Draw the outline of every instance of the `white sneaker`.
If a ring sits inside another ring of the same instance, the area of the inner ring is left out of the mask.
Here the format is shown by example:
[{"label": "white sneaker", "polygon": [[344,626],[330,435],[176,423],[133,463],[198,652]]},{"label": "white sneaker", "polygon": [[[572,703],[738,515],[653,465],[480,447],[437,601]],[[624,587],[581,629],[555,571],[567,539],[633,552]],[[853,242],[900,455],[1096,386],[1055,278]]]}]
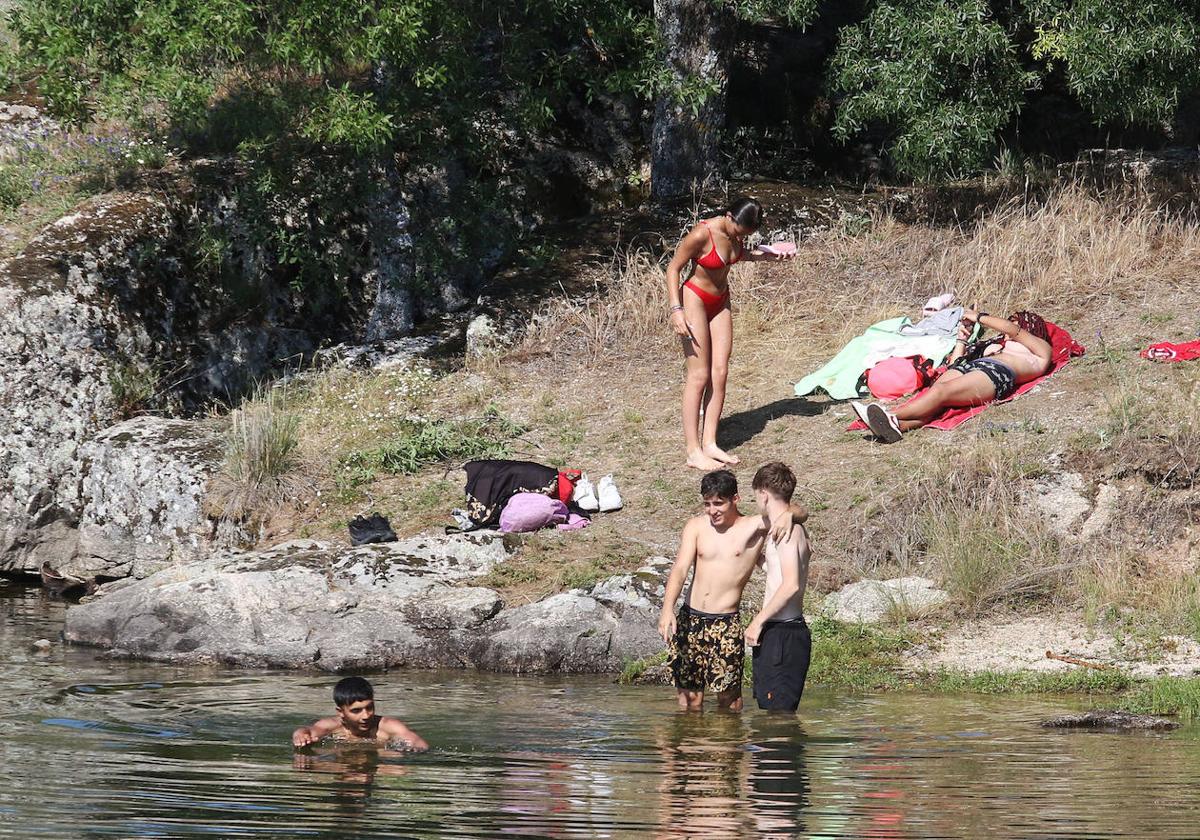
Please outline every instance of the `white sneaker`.
[{"label": "white sneaker", "polygon": [[576,506],[585,511],[596,511],[600,509],[600,504],[596,494],[595,488],[585,474],[575,483],[572,495],[572,500]]},{"label": "white sneaker", "polygon": [[623,501],[619,493],[611,474],[603,477],[598,484],[599,508],[600,512],[609,512],[621,509],[623,506]]},{"label": "white sneaker", "polygon": [[867,406],[867,422],[872,432],[880,439],[887,443],[894,443],[900,441],[902,437],[902,433],[899,427],[899,422],[893,413],[887,410],[882,406],[874,403]]},{"label": "white sneaker", "polygon": [[865,425],[869,426],[869,423],[867,409],[867,405],[859,401],[851,401],[850,406],[861,422]]}]

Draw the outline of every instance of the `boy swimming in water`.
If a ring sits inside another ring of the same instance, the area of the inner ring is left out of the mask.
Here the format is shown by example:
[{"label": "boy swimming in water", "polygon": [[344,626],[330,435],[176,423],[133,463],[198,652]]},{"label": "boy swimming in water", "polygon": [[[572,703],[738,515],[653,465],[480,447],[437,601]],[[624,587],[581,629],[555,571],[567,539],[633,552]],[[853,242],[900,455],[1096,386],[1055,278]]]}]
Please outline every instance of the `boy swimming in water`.
[{"label": "boy swimming in water", "polygon": [[[803,522],[808,514],[800,508],[788,508],[773,521],[765,515],[745,516],[738,509],[738,488],[735,476],[726,469],[705,474],[700,486],[705,512],[689,520],[683,531],[679,552],[667,580],[658,629],[669,650],[668,660],[681,709],[697,710],[702,706],[706,688],[717,692],[718,706],[736,711],[742,708],[741,693],[745,644],[738,613],[742,592],[762,553],[768,530],[778,531],[782,542],[793,529],[795,522]],[[687,596],[676,617],[675,604],[693,567],[695,573]]]},{"label": "boy swimming in water", "polygon": [[[803,602],[807,581],[810,551],[805,528],[800,524],[793,527],[785,539],[777,542],[771,534],[767,538],[760,563],[766,576],[763,606],[744,632],[746,643],[753,648],[753,693],[760,709],[776,711],[796,711],[802,694],[811,657],[811,634],[803,616]],[[752,485],[760,508],[766,518],[773,518],[788,510],[796,483],[793,471],[779,461],[762,466],[755,474]]]},{"label": "boy swimming in water", "polygon": [[398,741],[405,742],[410,750],[425,751],[429,745],[416,733],[396,718],[376,715],[373,688],[367,680],[361,677],[347,677],[342,679],[333,688],[333,699],[338,713],[334,716],[323,718],[310,725],[297,728],[292,737],[294,747],[303,748],[327,736],[351,741],[373,741],[383,743]]}]

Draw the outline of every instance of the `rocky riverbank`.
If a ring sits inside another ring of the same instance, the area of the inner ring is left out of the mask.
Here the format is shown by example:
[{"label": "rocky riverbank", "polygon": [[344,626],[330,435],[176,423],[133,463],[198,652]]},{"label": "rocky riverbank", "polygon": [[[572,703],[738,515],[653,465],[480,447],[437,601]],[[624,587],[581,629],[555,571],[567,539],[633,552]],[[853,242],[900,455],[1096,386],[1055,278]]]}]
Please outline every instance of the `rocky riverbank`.
[{"label": "rocky riverbank", "polygon": [[393,543],[348,547],[301,539],[259,552],[234,551],[172,566],[141,580],[115,581],[67,612],[66,640],[106,648],[116,655],[186,663],[218,662],[250,666],[340,670],[394,667],[471,667],[504,672],[612,672],[663,647],[655,628],[668,559],[652,557],[640,570],[526,604],[508,604],[496,590],[472,583],[506,561],[509,553],[500,534],[424,536]]}]

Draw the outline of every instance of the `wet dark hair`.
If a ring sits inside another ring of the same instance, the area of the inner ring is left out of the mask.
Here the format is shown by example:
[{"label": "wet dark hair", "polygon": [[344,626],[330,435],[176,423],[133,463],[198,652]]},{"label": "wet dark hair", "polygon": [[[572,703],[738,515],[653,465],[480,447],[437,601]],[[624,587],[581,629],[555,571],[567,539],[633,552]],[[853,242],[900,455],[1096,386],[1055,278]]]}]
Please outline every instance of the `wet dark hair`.
[{"label": "wet dark hair", "polygon": [[723,499],[733,499],[738,493],[737,479],[731,471],[722,469],[707,473],[701,480],[700,491],[702,498],[717,497]]},{"label": "wet dark hair", "polygon": [[765,214],[761,204],[757,200],[746,197],[741,197],[732,202],[728,207],[726,211],[733,219],[736,224],[755,232],[761,227]]},{"label": "wet dark hair", "polygon": [[355,676],[342,678],[333,688],[333,697],[335,706],[342,707],[366,700],[374,700],[373,687],[365,678]]},{"label": "wet dark hair", "polygon": [[790,502],[796,486],[796,479],[792,470],[780,461],[768,463],[759,468],[753,478],[752,485],[755,490],[767,490],[783,501]]}]

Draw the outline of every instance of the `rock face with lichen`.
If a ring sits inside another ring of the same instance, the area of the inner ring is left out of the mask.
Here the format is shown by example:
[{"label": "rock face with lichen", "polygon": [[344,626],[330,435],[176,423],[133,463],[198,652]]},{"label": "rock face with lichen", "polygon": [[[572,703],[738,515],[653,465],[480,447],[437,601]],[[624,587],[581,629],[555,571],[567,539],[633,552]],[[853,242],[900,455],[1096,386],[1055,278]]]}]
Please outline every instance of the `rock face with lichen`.
[{"label": "rock face with lichen", "polygon": [[143,322],[122,312],[122,293],[139,274],[136,267],[139,245],[169,236],[172,224],[171,207],[147,196],[121,196],[95,202],[50,226],[19,255],[0,264],[0,571],[36,571],[43,561],[58,562],[73,555],[82,496],[81,447],[101,429],[120,419],[111,381],[118,375],[118,359],[144,358],[154,352],[153,341]]},{"label": "rock face with lichen", "polygon": [[[210,432],[146,424],[104,431],[140,411],[148,400],[171,416],[195,416],[214,401],[233,403],[258,382],[310,363],[318,346],[344,342],[356,358],[420,353],[430,340],[405,336],[424,317],[464,308],[481,281],[502,262],[515,235],[548,220],[527,212],[533,187],[565,160],[578,203],[561,209],[566,214],[583,211],[593,181],[621,182],[612,165],[586,166],[614,155],[627,164],[631,149],[597,136],[598,157],[548,144],[513,167],[521,175],[485,190],[460,163],[389,174],[385,189],[372,189],[378,172],[356,180],[339,165],[303,159],[296,171],[314,175],[265,197],[245,187],[248,174],[235,160],[193,161],[146,174],[146,193],[111,193],[90,199],[40,233],[17,255],[0,262],[0,572],[35,573],[44,565],[89,579],[139,575],[227,542],[200,513],[197,486],[211,470],[212,443],[197,443]],[[0,162],[60,129],[30,105],[0,102]],[[288,242],[308,243],[310,250],[274,253],[277,232]],[[336,271],[304,255],[342,253]]]},{"label": "rock face with lichen", "polygon": [[[109,479],[128,486],[128,479],[115,474],[114,445],[124,432],[98,439],[102,431],[121,420],[139,388],[154,390],[159,372],[180,376],[193,400],[237,393],[247,381],[264,374],[279,359],[313,346],[311,337],[280,322],[253,325],[229,321],[222,313],[219,291],[177,271],[172,259],[181,214],[188,212],[181,201],[150,194],[115,194],[93,199],[45,229],[20,254],[0,262],[0,488],[0,571],[35,573],[41,565],[95,567],[110,575],[136,567],[142,558],[133,555],[120,559],[98,534],[119,518],[110,499],[136,500],[119,487],[102,486]],[[81,546],[79,525],[100,523]],[[173,450],[168,447],[151,459],[169,474],[164,458]],[[157,515],[150,510],[129,513],[135,519]]]},{"label": "rock face with lichen", "polygon": [[142,578],[173,563],[197,559],[216,548],[251,542],[251,536],[233,523],[209,518],[202,504],[209,479],[221,465],[223,452],[221,433],[212,423],[176,420],[147,416],[125,421],[102,431],[83,446],[82,507],[78,528],[78,542],[74,556],[56,566],[59,572],[82,579]]},{"label": "rock face with lichen", "polygon": [[507,607],[498,592],[471,582],[507,559],[502,536],[490,533],[427,537],[348,548],[300,539],[262,552],[233,552],[172,566],[139,581],[126,580],[103,586],[96,596],[67,611],[66,640],[108,648],[113,654],[184,663],[217,662],[266,667],[311,668],[334,671],[387,667],[475,667],[508,672],[609,672],[663,648],[655,629],[667,559],[655,557],[641,570],[529,604]]}]

